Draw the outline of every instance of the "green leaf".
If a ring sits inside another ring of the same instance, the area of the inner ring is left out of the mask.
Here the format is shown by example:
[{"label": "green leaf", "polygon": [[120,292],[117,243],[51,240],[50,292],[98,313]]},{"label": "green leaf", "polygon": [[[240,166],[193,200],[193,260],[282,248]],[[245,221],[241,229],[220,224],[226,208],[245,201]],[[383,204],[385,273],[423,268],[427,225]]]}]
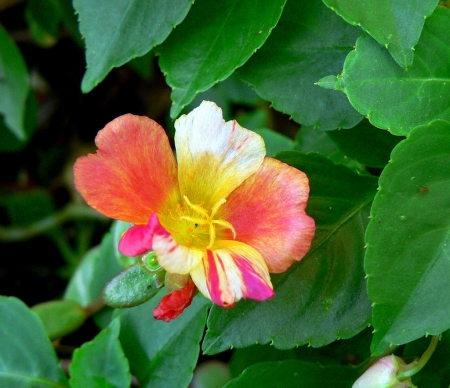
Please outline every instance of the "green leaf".
[{"label": "green leaf", "polygon": [[343,73],[340,77],[341,86],[356,110],[368,117],[371,123],[379,128],[388,129],[395,135],[407,135],[414,127],[427,124],[436,119],[443,119],[450,120],[450,68],[447,63],[450,56],[450,35],[446,30],[450,22],[450,10],[439,6],[434,13],[426,20],[420,40],[415,49],[415,59],[413,65],[406,71],[398,66],[386,49],[380,45],[367,34],[358,39],[355,50],[348,55],[344,65]]},{"label": "green leaf", "polygon": [[164,283],[164,277],[161,278],[162,272],[151,274],[142,268],[138,263],[125,269],[110,281],[108,282],[103,291],[103,298],[106,304],[115,308],[132,307],[144,303],[156,295],[161,287]]},{"label": "green leaf", "polygon": [[78,329],[84,323],[87,318],[87,315],[85,311],[77,302],[69,300],[59,300],[57,301],[52,301],[46,302],[33,306],[32,310],[38,315],[43,324],[48,337],[52,340],[62,337]]},{"label": "green leaf", "polygon": [[254,132],[258,133],[264,140],[266,148],[266,153],[269,157],[281,151],[291,150],[294,148],[295,142],[287,137],[279,133],[267,128],[262,128],[258,129],[255,129]]},{"label": "green leaf", "polygon": [[121,328],[120,339],[126,355],[130,363],[132,373],[139,379],[140,387],[145,388],[149,387],[174,388],[187,387],[192,377],[194,368],[197,362],[199,351],[199,342],[203,335],[207,309],[210,303],[201,295],[196,296],[190,306],[176,319],[168,323],[153,319],[153,312],[165,292],[160,292],[157,296],[148,302],[139,306],[128,309],[116,310],[121,319]]},{"label": "green leaf", "polygon": [[346,23],[318,1],[296,0],[288,2],[277,26],[262,48],[237,72],[242,79],[254,86],[257,93],[266,100],[272,102],[274,108],[290,115],[296,121],[301,124],[327,130],[352,127],[362,119],[361,115],[352,108],[345,96],[330,90],[325,90],[314,84],[321,78],[341,70],[347,53],[351,51],[359,34],[358,29]]},{"label": "green leaf", "polygon": [[265,41],[280,18],[286,0],[259,1],[251,0],[223,0],[213,3],[206,0],[197,0],[185,20],[157,50],[160,55],[160,67],[166,75],[167,82],[172,88],[172,99],[171,118],[177,117],[185,105],[191,102],[197,93],[209,89],[216,83],[230,76],[236,68],[242,66]]},{"label": "green leaf", "polygon": [[107,283],[123,269],[118,263],[115,258],[115,247],[113,244],[113,236],[108,232],[103,238],[101,246],[94,248],[88,252],[75,272],[70,280],[65,292],[64,299],[69,299],[79,302],[82,306],[86,306],[95,299],[101,296],[103,289]]},{"label": "green leaf", "polygon": [[388,132],[372,126],[368,120],[365,119],[356,126],[350,129],[325,132],[328,136],[338,147],[345,155],[353,159],[366,166],[383,168],[389,161],[391,150],[405,137],[394,136]]},{"label": "green leaf", "polygon": [[3,114],[5,122],[9,130],[20,140],[25,140],[27,136],[24,126],[25,102],[29,90],[28,71],[24,60],[18,48],[13,41],[4,28],[0,24],[0,114]]},{"label": "green leaf", "polygon": [[87,70],[83,78],[81,89],[85,93],[91,91],[98,83],[102,81],[113,67],[119,67],[134,58],[145,54],[155,46],[163,42],[172,31],[172,29],[184,19],[192,4],[190,0],[167,0],[163,2],[156,0],[98,0],[94,2],[90,0],[74,0],[74,6],[79,15],[79,28],[86,41],[86,52]]},{"label": "green leaf", "polygon": [[323,366],[317,363],[313,363],[299,360],[287,360],[278,362],[265,362],[254,365],[246,369],[241,376],[237,377],[227,384],[224,388],[276,388],[280,387],[287,388],[307,388],[316,387],[339,388],[348,388],[358,378],[360,373],[356,368],[348,366]]},{"label": "green leaf", "polygon": [[0,383],[1,387],[39,388],[50,387],[57,388],[68,387],[67,379],[59,366],[55,352],[38,317],[28,309],[22,301],[13,297],[6,297],[0,296]]},{"label": "green leaf", "polygon": [[374,354],[381,354],[390,344],[403,344],[427,334],[439,334],[450,327],[450,293],[446,292],[450,275],[449,247],[450,229],[450,122],[436,121],[429,125],[414,129],[408,138],[399,143],[393,151],[390,162],[380,176],[379,189],[374,201],[366,237],[367,247],[365,266],[368,279],[368,295],[373,304],[373,324],[375,332],[371,348]]},{"label": "green leaf", "polygon": [[121,267],[127,267],[136,263],[136,258],[126,256],[121,253],[116,247],[118,247],[122,234],[128,229],[130,228],[130,223],[122,221],[114,221],[111,227],[111,232],[113,236],[113,246],[115,247],[114,252],[116,258]]},{"label": "green leaf", "polygon": [[129,387],[131,383],[131,375],[129,371],[129,365],[118,338],[120,329],[120,320],[117,318],[110,323],[110,325],[96,336],[93,341],[84,344],[73,353],[73,361],[70,366],[71,384],[71,388],[85,388],[114,387],[118,388],[125,387]]},{"label": "green leaf", "polygon": [[62,16],[61,10],[59,6],[58,0],[28,0],[25,12],[25,16],[32,36],[35,41],[44,47],[51,47],[56,43],[58,34],[58,26],[61,20]]},{"label": "green leaf", "polygon": [[318,154],[307,155],[294,151],[279,153],[276,158],[305,172],[309,178],[311,190],[307,213],[315,219],[317,228],[316,233],[311,250],[301,262],[292,266],[287,272],[271,276],[276,294],[274,298],[263,302],[257,302],[249,300],[239,302],[235,307],[227,310],[213,305],[208,320],[208,329],[202,346],[205,353],[212,354],[220,352],[231,347],[243,347],[258,343],[265,344],[270,342],[279,349],[287,349],[307,343],[315,347],[325,345],[339,338],[348,338],[354,336],[368,324],[370,313],[370,304],[366,294],[363,266],[364,248],[364,236],[369,210],[376,187],[376,179],[369,176],[359,176],[343,166],[336,165]]},{"label": "green leaf", "polygon": [[371,35],[377,42],[387,48],[395,60],[401,67],[408,68],[413,63],[414,55],[414,47],[418,41],[426,18],[433,12],[437,5],[439,0],[415,0],[404,2],[398,2],[390,0],[373,0],[369,1],[351,0],[322,0],[325,4],[351,24],[360,26],[365,31]]},{"label": "green leaf", "polygon": [[26,138],[22,140],[18,139],[8,128],[5,122],[4,117],[0,115],[0,152],[20,152],[26,145],[36,130],[37,128],[38,104],[34,91],[30,89],[26,101],[25,106],[24,129],[26,136]]}]

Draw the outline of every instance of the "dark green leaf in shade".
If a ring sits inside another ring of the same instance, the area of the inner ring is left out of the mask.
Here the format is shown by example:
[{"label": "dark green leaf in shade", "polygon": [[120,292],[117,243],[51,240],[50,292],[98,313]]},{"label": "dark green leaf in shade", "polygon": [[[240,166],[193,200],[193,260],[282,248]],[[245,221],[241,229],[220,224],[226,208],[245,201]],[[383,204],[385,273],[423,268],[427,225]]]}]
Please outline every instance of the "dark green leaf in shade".
[{"label": "dark green leaf in shade", "polygon": [[297,0],[289,0],[277,26],[262,48],[237,72],[242,79],[254,86],[257,93],[266,100],[270,101],[275,109],[288,114],[296,121],[301,124],[327,130],[353,127],[363,118],[350,104],[345,96],[339,95],[330,90],[325,90],[314,84],[321,78],[330,74],[336,74],[342,67],[347,53],[351,51],[360,32],[357,28],[346,23],[326,7],[319,1]]},{"label": "dark green leaf in shade", "polygon": [[358,39],[355,50],[347,56],[342,74],[338,78],[337,88],[345,92],[354,108],[364,115],[368,117],[371,123],[379,128],[388,129],[395,135],[407,135],[414,127],[427,124],[436,119],[450,120],[450,68],[447,61],[450,56],[450,36],[447,32],[447,28],[450,23],[450,10],[443,7],[437,7],[436,11],[426,20],[419,42],[415,49],[415,59],[413,65],[406,71],[398,66],[386,49],[380,45],[368,35],[364,35]]},{"label": "dark green leaf in shade", "polygon": [[128,361],[125,357],[122,347],[119,340],[120,322],[118,317],[111,322],[109,326],[98,334],[93,341],[85,343],[73,353],[73,361],[70,366],[70,380],[71,388],[98,388],[102,387],[115,388],[129,387],[131,383],[131,376]]},{"label": "dark green leaf in shade", "polygon": [[340,366],[336,365],[328,366],[323,366],[317,363],[298,360],[287,360],[276,362],[265,362],[253,365],[245,370],[242,375],[229,382],[224,388],[252,388],[256,387],[261,388],[307,388],[316,387],[339,388],[349,388],[354,381],[359,377],[360,373],[356,368],[349,366]]},{"label": "dark green leaf in shade", "polygon": [[103,238],[101,246],[94,248],[85,255],[77,269],[70,280],[65,292],[64,299],[68,299],[76,301],[83,306],[86,306],[95,299],[101,296],[103,289],[107,283],[123,269],[118,263],[115,257],[115,249],[117,249],[113,244],[113,236],[108,232]]},{"label": "dark green leaf in shade", "polygon": [[364,166],[383,168],[389,161],[391,150],[405,137],[394,136],[388,132],[372,126],[368,120],[366,118],[356,126],[350,129],[331,131],[327,131],[326,133],[344,154],[349,157],[356,160]]},{"label": "dark green leaf in shade", "polygon": [[30,89],[26,101],[25,105],[24,130],[26,135],[25,139],[21,140],[14,135],[8,128],[5,122],[4,117],[0,115],[0,152],[20,152],[26,145],[36,130],[37,128],[38,104],[34,91]]},{"label": "dark green leaf in shade", "polygon": [[[450,331],[446,331],[442,336],[432,356],[423,369],[417,374],[412,377],[412,382],[419,387],[433,388],[450,387]],[[419,358],[423,354],[430,342],[431,337],[427,337],[407,344],[405,347],[404,357],[415,357]]]},{"label": "dark green leaf in shade", "polygon": [[[18,139],[23,141],[28,137],[24,125],[24,121],[26,102],[26,98],[29,92],[29,88],[28,71],[24,60],[18,48],[4,28],[0,24],[0,114],[2,114],[7,127]],[[0,127],[1,130],[5,129]]]},{"label": "dark green leaf in shade", "polygon": [[148,302],[134,308],[117,310],[121,320],[121,328],[120,339],[126,356],[129,360],[132,374],[138,378],[141,388],[159,387],[164,388],[180,388],[187,387],[192,378],[194,368],[197,363],[199,352],[199,343],[203,335],[207,309],[211,303],[201,295],[196,296],[190,306],[177,318],[168,323],[153,319],[153,312],[165,292],[161,292]]},{"label": "dark green leaf in shade", "polygon": [[32,310],[38,315],[43,324],[48,337],[52,340],[62,337],[76,330],[84,323],[87,318],[87,315],[84,309],[77,302],[70,300],[59,300],[57,301],[52,301],[46,302],[33,306]]},{"label": "dark green leaf in shade", "polygon": [[401,67],[408,68],[413,63],[414,55],[414,47],[418,42],[425,20],[433,11],[436,7],[439,0],[412,0],[405,2],[400,2],[389,0],[373,0],[369,1],[351,0],[323,0],[323,2],[349,23],[355,25],[359,26],[373,37],[377,41],[388,49],[392,56]]},{"label": "dark green leaf in shade", "polygon": [[119,274],[107,283],[103,291],[103,298],[106,304],[112,307],[117,308],[132,307],[144,303],[156,295],[164,283],[164,277],[162,271],[152,274],[143,269],[138,263],[125,269]]},{"label": "dark green leaf in shade", "polygon": [[231,347],[243,347],[259,343],[264,344],[271,343],[279,349],[286,349],[305,344],[309,344],[316,347],[325,345],[339,338],[348,338],[355,335],[368,325],[370,314],[370,305],[366,292],[363,267],[364,247],[364,235],[370,207],[376,188],[376,179],[369,176],[359,176],[343,166],[338,166],[318,154],[304,154],[295,150],[277,154],[278,159],[305,172],[309,178],[311,190],[307,213],[315,219],[317,228],[316,233],[311,250],[301,262],[292,266],[287,272],[272,276],[275,293],[275,298],[262,302],[257,302],[248,300],[240,302],[230,309],[213,306],[208,319],[208,329],[202,346],[205,353],[212,354],[220,352]]},{"label": "dark green leaf in shade", "polygon": [[295,142],[287,137],[279,133],[267,128],[261,128],[259,129],[255,129],[254,132],[258,133],[264,140],[266,148],[266,152],[267,156],[272,156],[277,153],[282,151],[291,150],[294,148]]},{"label": "dark green leaf in shade", "polygon": [[61,20],[62,15],[58,0],[28,0],[25,11],[25,15],[32,37],[36,42],[44,47],[51,47],[57,42],[58,32],[58,26]]},{"label": "dark green leaf in shade", "polygon": [[265,41],[280,18],[286,0],[224,0],[212,3],[207,0],[197,0],[185,20],[156,51],[160,54],[160,66],[166,76],[167,82],[172,88],[172,102],[171,117],[177,117],[184,106],[190,103],[197,93],[209,89],[216,83],[230,76],[236,68],[242,66]]},{"label": "dark green leaf in shade", "polygon": [[79,28],[86,41],[86,54],[87,70],[83,78],[81,89],[85,93],[91,91],[98,83],[102,81],[113,67],[118,67],[126,63],[133,58],[144,55],[154,47],[164,41],[176,25],[184,19],[192,4],[191,0],[166,0],[162,2],[157,0],[99,0],[95,1],[87,0],[74,0],[74,6],[79,16]]},{"label": "dark green leaf in shade", "polygon": [[428,334],[439,334],[450,327],[450,295],[448,291],[450,274],[450,122],[436,121],[428,125],[414,129],[408,138],[399,143],[393,150],[390,162],[382,172],[379,182],[379,190],[375,198],[371,213],[371,220],[366,233],[367,248],[365,266],[368,279],[368,295],[373,304],[373,316],[374,336],[371,349],[377,356],[392,344],[403,344]]},{"label": "dark green leaf in shade", "polygon": [[66,378],[59,366],[55,352],[47,337],[41,322],[35,313],[31,312],[23,302],[13,297],[6,297],[0,296],[0,386],[7,388],[13,387],[28,388],[63,388],[69,386]]}]

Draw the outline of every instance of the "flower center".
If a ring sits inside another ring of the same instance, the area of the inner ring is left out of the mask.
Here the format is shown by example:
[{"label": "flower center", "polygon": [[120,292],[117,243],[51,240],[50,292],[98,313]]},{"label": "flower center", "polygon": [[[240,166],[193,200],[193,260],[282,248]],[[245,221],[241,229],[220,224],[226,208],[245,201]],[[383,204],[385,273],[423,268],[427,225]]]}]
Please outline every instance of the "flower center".
[{"label": "flower center", "polygon": [[231,223],[221,219],[214,219],[219,209],[226,201],[223,197],[213,206],[210,212],[203,208],[202,204],[195,204],[191,203],[187,196],[183,196],[186,206],[177,205],[176,214],[169,208],[169,216],[172,220],[171,225],[168,230],[178,242],[184,245],[193,246],[197,248],[211,249],[216,239],[217,233],[216,228],[223,228],[231,230],[234,239],[237,233]]}]

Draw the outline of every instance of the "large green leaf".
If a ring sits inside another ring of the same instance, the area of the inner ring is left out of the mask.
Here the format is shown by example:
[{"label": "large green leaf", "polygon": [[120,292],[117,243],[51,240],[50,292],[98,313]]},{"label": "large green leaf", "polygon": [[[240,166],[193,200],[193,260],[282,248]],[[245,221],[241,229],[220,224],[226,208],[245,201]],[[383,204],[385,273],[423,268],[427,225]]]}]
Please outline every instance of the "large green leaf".
[{"label": "large green leaf", "polygon": [[41,322],[35,313],[31,312],[23,302],[13,297],[0,297],[0,383],[1,387],[41,388],[48,387],[57,388],[68,387],[68,382],[58,363],[54,349],[47,337]]},{"label": "large green leaf", "polygon": [[409,67],[413,63],[414,55],[414,47],[418,42],[423,26],[425,20],[433,11],[437,5],[439,0],[414,0],[406,1],[378,0],[365,1],[355,0],[323,0],[323,2],[350,23],[359,26],[367,32],[382,45],[386,46],[399,65],[405,68]]},{"label": "large green leaf", "polygon": [[359,29],[346,23],[318,1],[300,0],[289,0],[278,24],[264,46],[237,72],[243,79],[254,86],[257,93],[263,98],[272,102],[274,108],[290,115],[298,123],[327,130],[335,129],[340,127],[348,128],[357,124],[363,118],[351,106],[345,96],[335,94],[328,90],[323,90],[314,83],[322,77],[340,70],[347,54],[352,49],[359,34]]},{"label": "large green leaf", "polygon": [[371,349],[373,353],[379,354],[392,344],[403,344],[427,334],[439,334],[450,327],[450,296],[449,290],[450,267],[450,122],[437,121],[426,127],[420,127],[413,130],[407,139],[398,144],[391,156],[391,160],[380,176],[379,189],[374,201],[366,237],[367,247],[365,266],[368,279],[368,293],[373,305],[373,324],[375,331]]},{"label": "large green leaf", "polygon": [[368,120],[365,119],[351,129],[331,131],[325,132],[328,136],[346,156],[356,160],[366,166],[383,168],[388,162],[392,150],[404,137],[394,136],[388,132],[372,126]]},{"label": "large green leaf", "polygon": [[305,258],[285,273],[271,276],[276,294],[274,298],[264,302],[242,301],[229,310],[214,305],[208,319],[208,329],[203,344],[204,352],[208,354],[218,353],[231,347],[243,347],[258,343],[265,344],[270,342],[277,348],[286,349],[305,344],[316,346],[323,346],[339,338],[350,338],[367,326],[370,314],[370,304],[366,294],[363,266],[365,228],[368,221],[369,208],[375,193],[376,179],[369,176],[359,176],[343,166],[335,165],[327,159],[317,154],[304,154],[293,150],[276,155],[278,159],[304,171],[309,176],[311,191],[307,212],[315,219],[317,228],[312,248]]},{"label": "large green leaf", "polygon": [[172,97],[173,105],[171,111],[171,117],[177,117],[185,105],[191,102],[197,93],[208,89],[218,82],[226,78],[234,72],[237,67],[242,66],[265,41],[280,18],[286,0],[274,0],[270,1],[260,0],[223,0],[212,3],[207,0],[197,0],[186,19],[156,51],[160,54],[160,67],[166,75],[167,82],[173,88]]},{"label": "large green leaf", "polygon": [[168,323],[153,319],[153,312],[165,292],[160,292],[155,298],[139,306],[128,309],[116,310],[121,319],[121,328],[120,339],[126,355],[130,363],[132,373],[139,379],[140,387],[144,388],[148,387],[177,388],[187,387],[192,377],[199,353],[199,343],[203,335],[206,317],[206,311],[209,305],[209,301],[200,295],[196,296],[191,305],[176,319]]},{"label": "large green leaf", "polygon": [[119,388],[124,387],[129,387],[131,382],[131,375],[129,371],[129,365],[118,338],[120,329],[120,320],[117,318],[110,323],[110,325],[96,336],[93,341],[84,344],[73,353],[73,361],[70,366],[71,384],[71,388],[84,388],[115,387]]},{"label": "large green leaf", "polygon": [[317,363],[295,360],[287,360],[278,362],[265,362],[254,365],[246,369],[242,375],[229,382],[224,388],[251,388],[255,387],[262,388],[307,388],[316,387],[339,388],[348,388],[358,378],[360,374],[356,368],[348,366],[323,366]]},{"label": "large green leaf", "polygon": [[378,127],[390,130],[393,134],[402,135],[407,135],[413,127],[427,124],[435,119],[450,119],[450,68],[447,63],[450,56],[450,36],[447,32],[447,28],[450,23],[450,10],[439,6],[434,13],[426,20],[420,40],[415,49],[415,59],[413,65],[406,71],[398,66],[386,49],[380,45],[369,36],[365,35],[358,39],[355,50],[347,56],[342,74],[338,78],[335,87],[345,92],[353,106],[362,114],[368,117],[371,123]]},{"label": "large green leaf", "polygon": [[18,48],[3,27],[0,24],[0,112],[4,117],[5,122],[8,128],[18,139],[22,140],[26,139],[27,135],[24,126],[25,103],[29,88],[28,71],[24,60]]},{"label": "large green leaf", "polygon": [[82,82],[82,91],[86,93],[93,89],[98,83],[102,81],[113,67],[119,67],[135,57],[144,55],[154,47],[164,41],[171,32],[173,28],[183,20],[191,7],[191,0],[167,0],[163,1],[153,0],[74,0],[74,7],[79,16],[79,28],[86,41],[86,52],[87,70]]}]

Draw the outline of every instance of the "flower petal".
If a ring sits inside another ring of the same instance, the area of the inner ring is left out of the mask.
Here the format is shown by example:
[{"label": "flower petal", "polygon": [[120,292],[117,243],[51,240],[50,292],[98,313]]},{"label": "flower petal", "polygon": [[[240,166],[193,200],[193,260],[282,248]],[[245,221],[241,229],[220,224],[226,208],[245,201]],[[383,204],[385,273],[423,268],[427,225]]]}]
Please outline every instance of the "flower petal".
[{"label": "flower petal", "polygon": [[304,173],[286,164],[271,158],[265,158],[264,162],[259,170],[227,197],[227,202],[223,205],[219,216],[232,224],[236,231],[236,239],[255,248],[263,257],[266,262],[270,272],[275,273],[283,272],[294,262],[301,260],[310,248],[315,231],[315,221],[305,213],[309,192],[309,181]]},{"label": "flower petal", "polygon": [[153,213],[148,222],[147,225],[137,225],[133,226],[124,232],[119,242],[118,248],[121,253],[127,256],[132,256],[132,257],[144,254],[152,249],[154,232],[155,227],[160,225],[155,212]]},{"label": "flower petal", "polygon": [[159,265],[164,268],[167,272],[179,274],[188,274],[196,266],[200,263],[203,255],[202,250],[194,249],[178,244],[176,241],[171,235],[158,221],[158,225],[155,225],[152,248],[156,254]]},{"label": "flower petal", "polygon": [[137,224],[146,224],[149,217],[152,213],[157,212],[165,206],[168,201],[178,201],[177,178],[177,171],[176,162],[167,137],[162,127],[149,118],[128,114],[119,117],[109,123],[98,134],[96,138],[97,152],[78,159],[74,167],[75,186],[90,206],[109,217]]},{"label": "flower petal", "polygon": [[153,312],[154,318],[168,322],[178,317],[191,303],[195,295],[197,290],[194,283],[190,279],[186,286],[169,294],[164,296],[160,301],[159,305],[155,309]]},{"label": "flower petal", "polygon": [[211,209],[221,198],[225,198],[246,179],[258,170],[264,158],[265,152],[265,146],[261,137],[253,132],[241,127],[236,121],[224,122],[221,109],[212,102],[204,101],[200,106],[187,115],[181,116],[175,123],[175,143],[177,152],[179,184],[181,193],[187,196],[192,203],[196,204],[203,202],[205,209]]},{"label": "flower petal", "polygon": [[242,298],[251,299],[261,301],[273,297],[274,294],[267,267],[262,257],[256,250],[249,246],[240,242],[234,241],[222,241],[216,244],[219,249],[207,250],[203,258],[203,265],[199,265],[191,272],[191,276],[198,289],[215,303],[223,307],[232,307],[234,303]]}]

